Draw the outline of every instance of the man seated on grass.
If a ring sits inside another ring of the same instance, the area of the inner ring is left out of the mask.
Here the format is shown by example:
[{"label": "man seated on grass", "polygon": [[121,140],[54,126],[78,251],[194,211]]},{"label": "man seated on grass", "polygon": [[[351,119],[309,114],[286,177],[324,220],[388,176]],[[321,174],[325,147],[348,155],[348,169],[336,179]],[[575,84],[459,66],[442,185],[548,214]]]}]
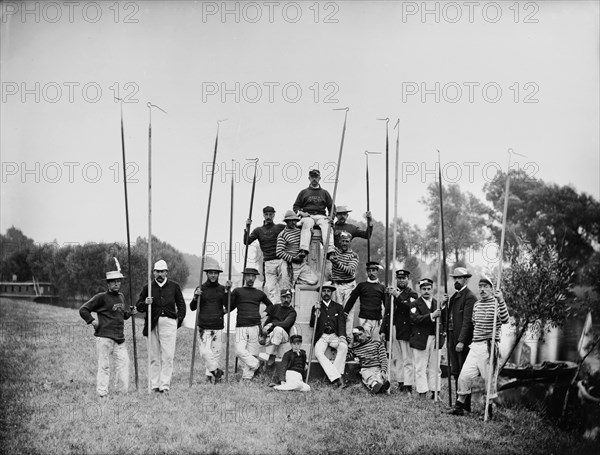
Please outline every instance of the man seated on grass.
[{"label": "man seated on grass", "polygon": [[285,353],[278,368],[280,372],[285,372],[285,382],[279,385],[275,385],[275,381],[269,385],[274,387],[274,389],[282,391],[289,391],[296,390],[304,392],[310,391],[310,387],[303,380],[305,376],[305,369],[307,361],[306,352],[301,349],[302,339],[302,335],[293,335],[290,337],[292,349]]},{"label": "man seated on grass", "polygon": [[[292,294],[291,289],[284,289],[280,291],[281,304],[275,304],[266,311],[268,315],[262,332],[266,334],[265,346],[267,366],[272,367],[275,363],[276,355],[275,353],[281,344],[288,342],[290,331],[296,320],[297,314],[295,309],[291,306]],[[259,357],[263,356],[260,353]]]},{"label": "man seated on grass", "polygon": [[[113,356],[116,378],[115,384],[117,389],[127,392],[129,384],[129,357],[125,343],[124,330],[124,320],[136,313],[135,307],[129,309],[125,306],[124,297],[120,291],[122,275],[120,271],[111,271],[106,273],[106,279],[108,288],[107,292],[99,293],[94,296],[80,308],[79,314],[89,325],[93,327],[96,338],[96,347],[98,358],[97,383],[97,393],[102,398],[107,397],[110,374],[110,357]],[[97,320],[92,316],[92,312],[96,312]]]},{"label": "man seated on grass", "polygon": [[390,383],[386,379],[388,367],[387,355],[383,343],[377,340],[370,338],[362,326],[357,326],[352,331],[354,343],[350,353],[359,358],[361,368],[360,373],[364,384],[373,394],[384,393],[389,389]]}]

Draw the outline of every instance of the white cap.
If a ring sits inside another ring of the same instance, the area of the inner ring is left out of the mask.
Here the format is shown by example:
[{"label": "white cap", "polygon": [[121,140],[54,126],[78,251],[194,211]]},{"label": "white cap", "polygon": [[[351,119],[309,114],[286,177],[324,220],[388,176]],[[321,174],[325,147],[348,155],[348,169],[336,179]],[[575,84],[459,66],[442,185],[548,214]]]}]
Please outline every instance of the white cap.
[{"label": "white cap", "polygon": [[106,272],[106,279],[107,281],[111,280],[120,279],[124,278],[120,271],[108,271],[110,272]]},{"label": "white cap", "polygon": [[163,260],[158,260],[154,265],[153,271],[154,270],[168,270],[167,263]]}]

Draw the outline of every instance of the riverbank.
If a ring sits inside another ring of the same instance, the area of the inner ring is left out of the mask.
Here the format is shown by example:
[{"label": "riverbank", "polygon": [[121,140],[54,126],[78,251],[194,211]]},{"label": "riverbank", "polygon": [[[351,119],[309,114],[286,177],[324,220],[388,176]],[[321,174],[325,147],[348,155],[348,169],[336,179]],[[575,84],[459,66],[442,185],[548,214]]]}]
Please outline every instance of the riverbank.
[{"label": "riverbank", "polygon": [[[133,360],[131,345],[131,325],[126,323],[126,337],[132,359],[131,390],[127,395],[112,395],[101,403],[95,394],[96,355],[92,330],[80,319],[76,310],[3,299],[0,303],[1,337],[1,404],[3,410],[0,431],[2,453],[112,453],[416,453],[589,454],[598,453],[599,446],[583,439],[577,434],[561,431],[536,414],[522,409],[498,409],[494,422],[481,422],[482,406],[477,403],[474,414],[464,417],[446,415],[446,405],[403,395],[369,396],[360,384],[341,391],[315,381],[309,394],[280,393],[266,387],[267,378],[249,385],[241,385],[232,371],[232,384],[215,385],[205,384],[202,365],[198,361],[193,388],[187,387],[193,331],[183,328],[179,330],[172,388],[169,396],[148,395],[146,391],[146,345],[139,329],[137,338],[140,373],[140,390],[136,391],[133,382]],[[442,398],[448,399],[443,389]]]}]

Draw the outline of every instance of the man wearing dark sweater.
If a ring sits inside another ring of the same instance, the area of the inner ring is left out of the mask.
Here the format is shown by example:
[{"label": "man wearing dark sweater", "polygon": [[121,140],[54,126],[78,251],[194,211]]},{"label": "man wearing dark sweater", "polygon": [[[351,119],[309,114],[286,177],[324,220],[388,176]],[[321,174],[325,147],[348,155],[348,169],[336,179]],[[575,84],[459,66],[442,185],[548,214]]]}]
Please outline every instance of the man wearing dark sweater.
[{"label": "man wearing dark sweater", "polygon": [[280,232],[285,228],[285,224],[275,224],[273,220],[275,216],[275,208],[267,206],[263,208],[264,225],[255,228],[248,236],[248,229],[252,220],[248,219],[246,223],[247,228],[244,231],[244,244],[249,245],[258,240],[263,256],[263,262],[264,284],[267,290],[267,294],[273,302],[279,302],[278,287],[278,271],[280,261],[276,254],[277,238]]},{"label": "man wearing dark sweater", "polygon": [[385,306],[385,286],[378,281],[378,273],[381,268],[380,264],[376,262],[367,262],[367,281],[359,283],[357,287],[352,291],[344,308],[346,315],[351,312],[357,299],[360,298],[359,323],[368,337],[379,342],[379,334],[381,325],[382,313]]},{"label": "man wearing dark sweater", "polygon": [[[168,269],[167,263],[162,259],[155,263],[153,273],[154,279],[151,285],[151,297],[148,297],[148,285],[144,285],[136,304],[138,312],[146,313],[143,335],[147,336],[150,329],[150,378],[152,390],[156,392],[164,393],[169,391],[173,370],[173,363],[176,344],[177,330],[181,325],[186,313],[186,305],[179,284],[167,279]],[[151,315],[148,315],[148,307],[151,303]]]},{"label": "man wearing dark sweater", "polygon": [[[322,233],[322,243],[325,244],[329,229],[329,221],[327,215],[331,213],[333,204],[333,200],[328,191],[322,188],[319,183],[321,178],[319,170],[315,169],[309,171],[309,177],[310,185],[299,193],[293,206],[293,210],[303,219],[297,224],[302,226],[300,245],[300,255],[307,256],[312,235],[312,229],[316,223],[320,228]],[[334,239],[330,239],[327,254],[334,252]]]},{"label": "man wearing dark sweater", "polygon": [[[98,358],[97,383],[97,393],[102,398],[107,397],[110,374],[110,357],[113,356],[115,368],[116,382],[117,389],[127,392],[129,384],[129,357],[125,343],[124,330],[124,320],[136,313],[135,308],[130,310],[125,305],[123,293],[119,293],[123,276],[119,271],[106,272],[108,291],[97,294],[80,307],[79,314],[89,325],[93,327],[96,338],[96,347]],[[97,320],[92,316],[92,312],[96,312]]]},{"label": "man wearing dark sweater", "polygon": [[[393,356],[392,365],[390,365],[390,373],[394,372],[398,379],[399,391],[404,392],[412,393],[412,387],[414,383],[414,361],[412,349],[409,342],[412,331],[412,324],[410,318],[410,311],[414,303],[419,297],[417,293],[409,286],[409,281],[410,271],[402,269],[396,270],[396,287],[391,286],[385,291],[393,296],[393,324],[395,327],[395,337],[399,344],[392,343],[392,352]],[[387,304],[381,330],[382,340],[386,340],[390,332],[390,308]]]},{"label": "man wearing dark sweater", "polygon": [[258,370],[260,363],[257,357],[259,353],[259,340],[261,320],[260,309],[260,304],[264,303],[268,310],[272,307],[272,303],[263,291],[254,288],[254,284],[258,271],[253,268],[246,268],[243,273],[245,280],[245,286],[234,289],[231,296],[231,311],[237,308],[236,335],[235,347],[237,355],[241,361],[242,375],[242,380],[252,380],[256,371]]},{"label": "man wearing dark sweater", "polygon": [[367,211],[365,215],[367,222],[367,229],[363,230],[353,224],[347,222],[351,210],[346,206],[341,205],[336,207],[336,213],[335,211],[336,221],[334,224],[334,241],[335,247],[340,248],[340,235],[342,232],[346,232],[351,235],[351,239],[357,238],[369,239],[372,233],[373,227],[372,223],[371,212]]},{"label": "man wearing dark sweater", "polygon": [[224,373],[219,367],[220,363],[220,354],[222,345],[224,324],[224,316],[226,312],[228,296],[231,286],[231,282],[227,281],[225,286],[219,284],[218,279],[222,269],[218,267],[211,266],[204,269],[208,278],[201,286],[196,288],[193,299],[190,303],[190,311],[196,311],[198,307],[198,298],[200,298],[198,325],[200,338],[199,347],[200,356],[205,363],[207,377],[210,383],[214,377],[215,384],[219,382]]},{"label": "man wearing dark sweater", "polygon": [[304,392],[310,391],[310,387],[303,380],[305,372],[305,368],[307,361],[306,352],[301,349],[302,339],[302,335],[292,335],[290,339],[292,349],[285,353],[279,366],[279,370],[285,373],[285,382],[276,386],[274,382],[269,385],[274,387],[275,390],[286,391],[296,390]]},{"label": "man wearing dark sweater", "polygon": [[280,291],[282,304],[275,304],[266,311],[268,315],[263,328],[263,333],[267,334],[265,345],[265,350],[268,357],[267,362],[267,366],[272,367],[275,363],[276,356],[275,353],[281,344],[288,342],[289,338],[290,332],[296,320],[297,314],[295,309],[291,306],[292,294],[291,289],[284,289]]}]

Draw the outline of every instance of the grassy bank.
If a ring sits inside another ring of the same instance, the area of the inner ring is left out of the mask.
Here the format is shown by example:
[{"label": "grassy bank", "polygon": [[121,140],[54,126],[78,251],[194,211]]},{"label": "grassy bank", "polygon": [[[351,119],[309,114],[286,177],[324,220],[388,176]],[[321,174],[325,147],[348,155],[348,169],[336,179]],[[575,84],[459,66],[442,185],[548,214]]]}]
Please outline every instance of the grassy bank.
[{"label": "grassy bank", "polygon": [[461,418],[445,415],[446,405],[401,395],[369,396],[359,384],[340,392],[317,381],[309,394],[275,392],[260,382],[248,385],[239,384],[235,375],[231,384],[212,385],[204,383],[203,367],[198,356],[194,387],[187,387],[193,332],[188,329],[179,329],[172,389],[169,396],[147,395],[146,390],[146,348],[138,321],[138,346],[140,373],[140,391],[133,384],[133,358],[131,346],[131,324],[126,325],[132,364],[132,388],[127,395],[112,395],[100,402],[95,393],[96,353],[92,330],[80,319],[76,310],[9,300],[0,300],[1,400],[2,411],[0,432],[2,453],[104,453],[108,454],[131,453],[393,453],[530,454],[598,453],[598,448],[577,435],[561,432],[533,413],[525,410],[500,409],[496,420],[485,424],[481,420],[481,406],[470,416]]}]

